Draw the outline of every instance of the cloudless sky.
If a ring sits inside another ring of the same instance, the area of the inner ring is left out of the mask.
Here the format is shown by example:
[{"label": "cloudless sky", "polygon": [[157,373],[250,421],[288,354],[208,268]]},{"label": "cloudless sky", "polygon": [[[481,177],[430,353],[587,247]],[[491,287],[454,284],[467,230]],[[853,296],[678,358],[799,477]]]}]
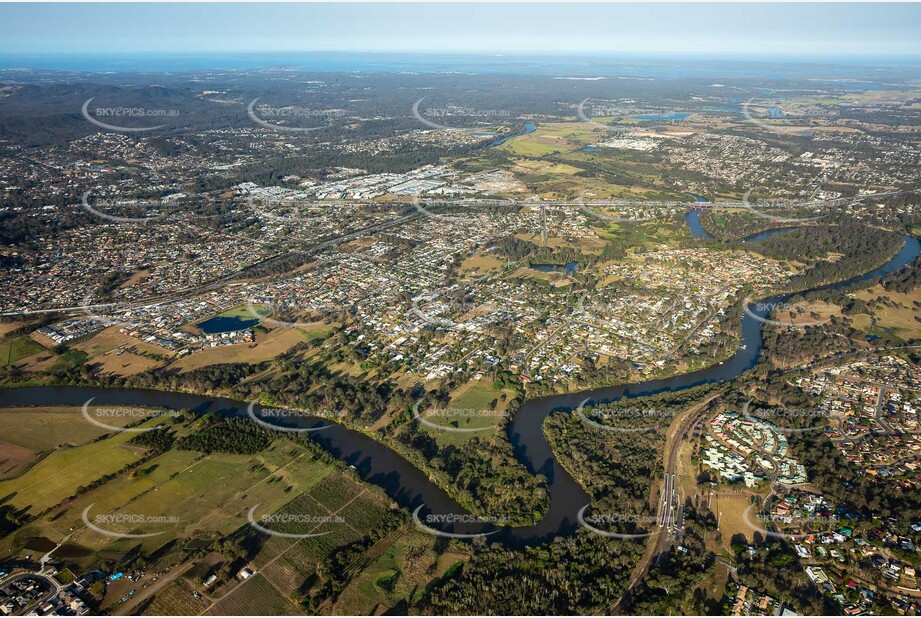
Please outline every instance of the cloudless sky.
[{"label": "cloudless sky", "polygon": [[428,3],[392,4],[239,4],[217,3],[187,4],[16,4],[0,4],[0,53],[187,52],[281,52],[316,51],[475,52],[514,54],[553,53],[658,53],[691,52],[706,54],[865,56],[920,56],[921,48],[921,4],[758,3],[658,4],[450,4]]}]

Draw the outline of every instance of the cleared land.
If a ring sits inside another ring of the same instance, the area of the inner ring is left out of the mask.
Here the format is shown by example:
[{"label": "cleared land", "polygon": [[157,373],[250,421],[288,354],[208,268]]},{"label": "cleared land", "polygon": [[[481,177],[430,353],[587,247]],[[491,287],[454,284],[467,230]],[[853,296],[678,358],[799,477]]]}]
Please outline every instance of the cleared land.
[{"label": "cleared land", "polygon": [[477,254],[464,260],[460,265],[459,272],[463,274],[482,276],[500,269],[505,265],[504,261],[489,255]]},{"label": "cleared land", "polygon": [[0,366],[5,366],[18,363],[21,360],[39,353],[46,351],[46,348],[28,336],[23,335],[0,342]]},{"label": "cleared land", "polygon": [[538,157],[550,154],[575,150],[593,141],[594,128],[583,123],[577,122],[573,123],[556,123],[541,125],[533,132],[510,139],[497,148],[519,155],[529,157]]},{"label": "cleared land", "polygon": [[[11,478],[23,473],[28,467],[43,455],[57,448],[70,447],[89,443],[105,433],[105,430],[89,423],[83,418],[79,409],[62,407],[46,408],[26,408],[0,408],[0,436],[4,436],[0,443],[0,478]],[[123,417],[121,421],[116,419],[111,424],[117,425],[132,420]]]},{"label": "cleared land", "polygon": [[[104,434],[106,430],[90,423],[83,417],[80,408],[62,407],[23,407],[21,408],[0,408],[0,433],[5,441],[36,451],[44,451],[63,445],[75,446],[89,443]],[[128,423],[133,419],[123,416],[107,418],[105,422],[114,426]]]},{"label": "cleared land", "polygon": [[865,301],[884,301],[869,314],[859,314],[853,317],[853,327],[872,333],[874,318],[876,328],[890,329],[898,336],[903,339],[917,338],[921,336],[921,323],[916,319],[921,313],[918,305],[921,301],[921,288],[917,288],[906,294],[886,290],[879,285],[858,292],[854,295]]},{"label": "cleared land", "polygon": [[3,322],[0,322],[0,337],[4,337],[9,333],[25,325],[25,322],[13,321],[7,321]]},{"label": "cleared land", "polygon": [[99,365],[101,371],[105,374],[128,376],[142,372],[157,366],[164,360],[173,356],[174,352],[139,340],[119,332],[119,326],[113,326],[98,333],[92,337],[73,346],[73,350],[77,350],[87,353],[88,361]]},{"label": "cleared land", "polygon": [[76,493],[79,488],[118,471],[138,459],[139,454],[123,446],[133,435],[128,433],[119,433],[103,441],[55,451],[35,465],[20,477],[0,482],[0,496],[12,495],[8,503],[20,508],[27,508],[29,512],[34,514],[55,506]]},{"label": "cleared land", "polygon": [[260,572],[246,580],[246,581],[229,596],[208,610],[208,615],[232,615],[243,616],[266,615],[300,615],[305,614],[277,590]]},{"label": "cleared land", "polygon": [[4,478],[18,474],[27,466],[36,459],[38,453],[26,448],[7,442],[0,440],[0,478]]},{"label": "cleared land", "polygon": [[175,581],[156,595],[153,601],[144,611],[142,615],[187,616],[200,614],[207,606],[207,602],[200,598],[195,598],[191,587],[185,580],[180,578]]},{"label": "cleared land", "polygon": [[183,372],[214,364],[239,362],[256,363],[273,358],[288,351],[291,347],[301,342],[310,342],[324,337],[335,327],[319,322],[297,327],[278,327],[265,334],[257,333],[255,343],[251,344],[244,343],[205,349],[187,355],[174,362],[171,366],[178,368]]},{"label": "cleared land", "polygon": [[[515,397],[513,392],[493,389],[492,384],[486,381],[474,381],[463,385],[453,392],[449,404],[436,406],[428,413],[423,413],[423,417],[433,423],[453,428],[468,429],[483,429],[479,431],[468,431],[460,432],[444,431],[425,426],[426,431],[430,432],[442,444],[460,444],[474,437],[488,438],[494,434],[495,427],[502,421],[508,399]],[[501,400],[504,394],[507,401]]]}]

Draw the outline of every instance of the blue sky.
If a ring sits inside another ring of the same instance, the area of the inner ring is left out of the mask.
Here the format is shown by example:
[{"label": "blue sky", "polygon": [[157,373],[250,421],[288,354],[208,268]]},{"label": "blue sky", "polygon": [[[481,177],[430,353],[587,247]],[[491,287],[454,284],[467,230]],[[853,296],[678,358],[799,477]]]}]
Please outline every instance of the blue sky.
[{"label": "blue sky", "polygon": [[687,52],[710,54],[841,56],[921,56],[921,4],[727,4],[439,4],[435,3],[387,4],[40,4],[0,4],[0,53],[189,52],[281,52],[314,51],[472,52],[515,54],[552,53],[598,54],[627,53],[645,54]]}]

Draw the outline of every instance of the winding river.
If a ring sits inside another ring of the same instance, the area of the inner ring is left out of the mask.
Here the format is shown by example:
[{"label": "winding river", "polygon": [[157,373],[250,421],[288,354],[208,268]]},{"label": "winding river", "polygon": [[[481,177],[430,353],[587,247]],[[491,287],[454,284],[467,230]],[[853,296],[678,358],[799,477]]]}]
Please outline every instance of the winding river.
[{"label": "winding river", "polygon": [[[509,436],[518,457],[532,473],[543,473],[549,481],[550,509],[536,525],[520,528],[498,527],[491,524],[459,523],[452,526],[430,526],[457,534],[490,533],[489,539],[516,546],[542,543],[556,536],[572,533],[577,526],[577,512],[591,500],[581,487],[555,459],[542,431],[543,421],[554,410],[573,410],[583,401],[604,402],[626,397],[636,397],[734,379],[756,364],[762,348],[761,321],[753,316],[766,317],[771,303],[783,302],[790,295],[778,295],[751,306],[752,314],[743,314],[741,346],[734,355],[720,364],[678,376],[569,394],[545,397],[526,401],[509,424]],[[309,435],[335,456],[355,468],[361,478],[382,487],[397,503],[412,510],[424,505],[421,513],[463,517],[467,512],[421,471],[389,448],[360,432],[321,419],[310,419],[306,426],[329,425]],[[54,387],[43,386],[0,389],[0,406],[78,406],[95,397],[95,404],[148,406],[175,409],[188,409],[197,413],[214,412],[242,416],[246,414],[246,404],[232,400],[179,393],[119,388],[113,389],[68,386]],[[852,284],[895,272],[911,262],[921,253],[921,243],[915,238],[904,235],[904,244],[900,252],[880,268],[845,281],[815,289],[842,289]]]}]

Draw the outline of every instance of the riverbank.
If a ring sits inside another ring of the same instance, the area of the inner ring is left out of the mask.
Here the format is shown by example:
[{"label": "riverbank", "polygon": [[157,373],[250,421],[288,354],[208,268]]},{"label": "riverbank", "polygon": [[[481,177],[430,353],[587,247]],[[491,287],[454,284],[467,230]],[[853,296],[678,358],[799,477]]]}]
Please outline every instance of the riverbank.
[{"label": "riverbank", "polygon": [[[544,474],[548,481],[549,509],[537,523],[519,528],[506,527],[489,538],[511,545],[539,544],[558,536],[572,533],[577,527],[577,511],[591,501],[588,495],[556,459],[543,431],[544,419],[555,410],[572,410],[585,400],[597,403],[684,389],[701,384],[729,381],[740,376],[757,362],[762,346],[761,327],[769,309],[746,314],[742,318],[741,346],[729,360],[714,366],[664,378],[527,400],[508,424],[508,435],[516,456],[532,474]],[[329,427],[312,433],[312,438],[336,457],[355,467],[361,479],[379,486],[400,505],[412,510],[422,507],[426,512],[448,515],[470,513],[422,470],[391,448],[360,429],[352,429],[341,423],[314,417],[306,422],[326,422]],[[40,386],[0,389],[0,405],[61,405],[80,406],[92,397],[100,405],[133,405],[188,410],[198,413],[214,412],[242,416],[249,404],[219,397],[210,397],[170,391],[119,389],[72,386]],[[880,267],[851,279],[815,289],[840,288],[898,271],[921,253],[921,242],[906,235],[903,250]],[[497,531],[493,526],[457,525],[455,532],[470,534]],[[763,300],[761,304],[781,302],[788,294]]]}]

